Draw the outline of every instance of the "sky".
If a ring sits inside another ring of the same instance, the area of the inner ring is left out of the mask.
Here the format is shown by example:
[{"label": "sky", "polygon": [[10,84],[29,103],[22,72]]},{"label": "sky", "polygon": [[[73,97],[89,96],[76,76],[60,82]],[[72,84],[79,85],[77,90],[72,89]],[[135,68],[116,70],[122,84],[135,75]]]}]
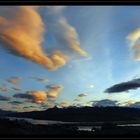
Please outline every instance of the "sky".
[{"label": "sky", "polygon": [[61,107],[74,106],[92,106],[96,103],[108,102],[114,105],[126,105],[140,102],[140,96],[139,91],[140,83],[136,89],[108,93],[104,91],[109,88],[117,84],[130,81],[137,78],[140,78],[140,48],[140,15],[140,6],[1,6],[0,9],[0,109],[16,111],[27,111],[47,109],[56,105]]}]

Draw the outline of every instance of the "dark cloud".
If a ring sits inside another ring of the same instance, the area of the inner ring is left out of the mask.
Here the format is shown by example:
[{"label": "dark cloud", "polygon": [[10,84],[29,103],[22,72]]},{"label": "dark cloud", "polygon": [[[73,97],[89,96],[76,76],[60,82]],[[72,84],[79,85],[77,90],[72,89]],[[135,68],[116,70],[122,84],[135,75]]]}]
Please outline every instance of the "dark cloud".
[{"label": "dark cloud", "polygon": [[84,97],[88,95],[87,93],[81,93],[83,94],[79,94],[78,97]]},{"label": "dark cloud", "polygon": [[33,79],[39,82],[47,82],[50,81],[46,78],[42,78],[34,77],[30,77]]},{"label": "dark cloud", "polygon": [[77,98],[73,100],[76,102],[79,102],[80,100],[81,99]]},{"label": "dark cloud", "polygon": [[80,103],[73,103],[72,106],[75,107],[81,107],[84,106]]},{"label": "dark cloud", "polygon": [[24,102],[15,101],[11,101],[13,102],[8,102],[13,105],[18,105],[23,103]]},{"label": "dark cloud", "polygon": [[0,101],[9,101],[11,99],[8,97],[0,95]]},{"label": "dark cloud", "polygon": [[13,97],[18,98],[28,99],[32,99],[32,96],[28,94],[24,93],[20,94],[14,94]]},{"label": "dark cloud", "polygon": [[116,106],[117,101],[113,100],[105,99],[104,100],[94,101],[90,101],[93,102],[92,105],[93,106],[99,106],[100,108],[100,106],[104,107],[109,106]]},{"label": "dark cloud", "polygon": [[72,101],[77,102],[81,101],[81,99],[89,95],[87,93],[84,93],[77,95],[77,97]]},{"label": "dark cloud", "polygon": [[127,82],[123,82],[119,84],[114,85],[111,87],[105,90],[106,93],[111,93],[122,92],[130,90],[134,89],[132,90],[139,88],[140,86],[140,77],[139,79],[135,79]]}]

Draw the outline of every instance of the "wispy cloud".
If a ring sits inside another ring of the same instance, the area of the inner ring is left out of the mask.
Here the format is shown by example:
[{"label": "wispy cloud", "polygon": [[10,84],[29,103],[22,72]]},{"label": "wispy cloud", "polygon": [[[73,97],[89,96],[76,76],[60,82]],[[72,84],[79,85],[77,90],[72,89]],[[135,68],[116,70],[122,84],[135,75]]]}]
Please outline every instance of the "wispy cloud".
[{"label": "wispy cloud", "polygon": [[75,52],[81,55],[82,56],[86,57],[87,55],[87,53],[81,48],[80,47],[80,42],[78,40],[76,29],[69,24],[68,24],[67,20],[63,17],[61,17],[58,22],[59,26],[63,29],[63,32],[60,34],[64,34],[61,36],[64,42],[68,44],[66,45]]},{"label": "wispy cloud", "polygon": [[59,102],[61,103],[57,103],[55,104],[61,107],[68,107],[69,105],[69,103],[67,102]]},{"label": "wispy cloud", "polygon": [[120,106],[130,106],[136,103],[137,102],[133,100],[129,100],[127,101],[123,102],[125,101],[121,102],[118,102],[117,105]]},{"label": "wispy cloud", "polygon": [[116,103],[119,102],[115,100],[103,99],[104,100],[92,101],[92,103],[93,101],[92,106],[104,106],[102,107],[111,106],[116,106]]},{"label": "wispy cloud", "polygon": [[133,51],[135,60],[140,60],[140,39],[139,41],[140,37],[140,28],[138,28],[136,29],[127,36],[127,39],[131,41],[130,42],[131,50]]},{"label": "wispy cloud", "polygon": [[[87,57],[88,56],[87,52],[83,49],[81,48],[79,39],[78,38],[78,34],[76,28],[70,24],[63,14],[63,13],[66,8],[66,6],[58,6],[60,7],[54,6],[46,6],[47,10],[46,14],[50,16],[48,17],[54,19],[52,20],[54,21],[49,24],[50,29],[49,27],[50,30],[53,34],[55,38],[58,43],[59,44],[61,44],[58,46],[65,46],[65,49],[63,51],[67,49],[73,50],[72,51],[73,53],[78,54],[83,57]],[[67,52],[66,50],[65,53]],[[67,54],[68,56],[68,53]]]},{"label": "wispy cloud", "polygon": [[[50,70],[54,70],[58,68],[60,66],[64,64],[65,58],[64,56],[63,58],[63,53],[59,54],[54,52],[52,57],[48,57],[44,52],[41,47],[41,44],[43,40],[43,34],[45,30],[43,21],[42,20],[37,10],[37,7],[25,6],[20,6],[16,7],[9,7],[9,9],[5,8],[6,11],[4,15],[0,16],[0,42],[4,45],[2,46],[12,54],[16,55],[31,61],[37,64],[39,64]],[[11,18],[7,18],[7,16],[11,16]],[[16,11],[17,14],[15,14],[15,9]],[[54,60],[54,56],[55,54],[55,58]],[[60,63],[63,62],[62,64]]]},{"label": "wispy cloud", "polygon": [[16,91],[21,91],[22,89],[18,87],[12,87],[10,88]]},{"label": "wispy cloud", "polygon": [[11,98],[1,95],[0,96],[0,101],[9,101],[10,99]]},{"label": "wispy cloud", "polygon": [[[30,6],[19,6],[15,7],[3,7],[2,12],[0,12],[5,14],[0,14],[0,42],[5,49],[12,54],[33,62],[42,66],[50,70],[55,70],[60,67],[64,65],[65,65],[68,60],[68,56],[58,49],[52,52],[47,55],[43,50],[41,46],[41,45],[43,41],[43,36],[45,31],[45,27],[42,19],[38,11],[38,7]],[[51,15],[51,16],[58,15],[59,12],[60,16],[55,24],[57,24],[57,30],[55,27],[54,31],[59,31],[53,35],[57,38],[61,38],[63,41],[63,46],[67,46],[75,52],[81,55],[82,56],[87,56],[87,54],[80,46],[80,44],[78,40],[76,29],[68,23],[64,16],[63,17],[60,13],[63,11],[64,7],[60,7],[54,6],[56,7],[49,7],[51,6],[47,7],[51,11],[53,11]],[[9,17],[11,18],[6,18]]]},{"label": "wispy cloud", "polygon": [[42,78],[36,77],[32,77],[30,78],[37,80],[35,81],[44,82],[48,82],[49,81],[48,78]]},{"label": "wispy cloud", "polygon": [[22,78],[20,77],[14,76],[16,77],[12,77],[6,80],[8,82],[14,84],[18,84],[19,82]]},{"label": "wispy cloud", "polygon": [[0,86],[0,91],[8,91],[10,89],[6,86]]},{"label": "wispy cloud", "polygon": [[9,104],[16,105],[23,104],[23,102],[17,101],[12,101],[8,103],[11,103]]}]

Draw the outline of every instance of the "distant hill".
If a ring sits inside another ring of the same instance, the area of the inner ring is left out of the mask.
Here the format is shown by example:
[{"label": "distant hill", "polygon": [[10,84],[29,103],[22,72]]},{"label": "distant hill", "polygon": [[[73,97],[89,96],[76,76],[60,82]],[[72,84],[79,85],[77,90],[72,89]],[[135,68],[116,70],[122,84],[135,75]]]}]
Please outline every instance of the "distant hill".
[{"label": "distant hill", "polygon": [[0,116],[4,116],[10,114],[15,114],[17,112],[8,111],[0,109]]},{"label": "distant hill", "polygon": [[140,122],[140,110],[139,108],[121,107],[82,107],[78,108],[78,107],[58,108],[57,107],[49,109],[48,109],[44,111],[34,111],[30,112],[18,113],[10,114],[9,116],[17,117],[38,119],[43,120],[51,120],[60,121],[79,122],[88,122],[107,121],[126,121],[139,120]]}]

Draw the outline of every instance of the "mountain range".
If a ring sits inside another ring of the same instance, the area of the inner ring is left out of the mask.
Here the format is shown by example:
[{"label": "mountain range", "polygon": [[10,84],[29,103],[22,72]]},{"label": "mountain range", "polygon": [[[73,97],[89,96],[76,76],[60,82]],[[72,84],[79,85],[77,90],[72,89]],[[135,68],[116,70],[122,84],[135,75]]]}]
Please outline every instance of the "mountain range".
[{"label": "mountain range", "polygon": [[58,121],[77,122],[88,122],[113,121],[140,121],[140,110],[139,108],[121,107],[73,107],[61,108],[55,107],[42,111],[35,111],[29,112],[17,113],[5,114],[8,116],[13,117],[24,118],[28,118],[44,120],[52,120]]}]

